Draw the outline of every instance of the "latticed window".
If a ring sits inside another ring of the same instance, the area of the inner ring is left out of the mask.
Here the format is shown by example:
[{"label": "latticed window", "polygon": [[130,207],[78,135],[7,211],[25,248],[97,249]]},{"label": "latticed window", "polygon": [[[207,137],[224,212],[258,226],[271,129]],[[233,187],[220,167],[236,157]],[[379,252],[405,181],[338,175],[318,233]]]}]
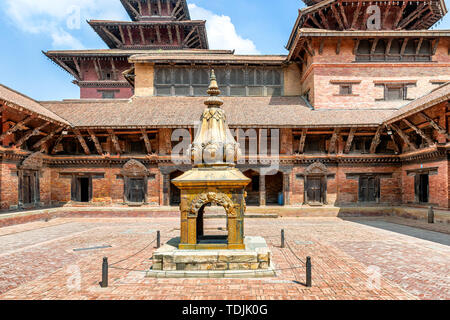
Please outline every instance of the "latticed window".
[{"label": "latticed window", "polygon": [[[223,96],[278,96],[282,95],[282,72],[281,68],[250,67],[230,67],[228,68],[222,67],[215,68],[217,80]],[[205,96],[209,83],[210,68],[199,68],[161,67],[156,69],[155,76],[155,87],[156,95],[161,96]]]},{"label": "latticed window", "polygon": [[367,61],[431,61],[431,58],[434,54],[433,49],[433,40],[427,39],[406,39],[380,39],[362,40],[358,43],[356,53],[356,61],[366,62]]}]

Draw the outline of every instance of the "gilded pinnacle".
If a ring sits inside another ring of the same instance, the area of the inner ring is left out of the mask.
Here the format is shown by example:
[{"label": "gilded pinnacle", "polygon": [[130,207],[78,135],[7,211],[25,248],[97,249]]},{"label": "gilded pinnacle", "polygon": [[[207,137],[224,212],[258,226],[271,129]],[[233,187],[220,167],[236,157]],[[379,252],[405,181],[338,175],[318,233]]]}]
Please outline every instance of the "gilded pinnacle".
[{"label": "gilded pinnacle", "polygon": [[223,100],[218,97],[221,93],[221,92],[218,86],[214,70],[211,71],[210,80],[210,84],[208,89],[207,92],[210,96],[205,102],[205,106],[206,105],[211,108],[213,107],[218,108],[223,105]]}]

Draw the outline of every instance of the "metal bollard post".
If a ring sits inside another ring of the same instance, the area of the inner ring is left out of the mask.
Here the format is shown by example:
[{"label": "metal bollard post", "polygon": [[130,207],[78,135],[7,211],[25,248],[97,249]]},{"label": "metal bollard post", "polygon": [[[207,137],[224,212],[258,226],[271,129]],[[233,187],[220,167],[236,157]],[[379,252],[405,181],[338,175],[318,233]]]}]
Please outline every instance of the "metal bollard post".
[{"label": "metal bollard post", "polygon": [[101,287],[103,288],[107,288],[108,286],[108,258],[104,257],[103,259],[102,270],[102,278]]},{"label": "metal bollard post", "polygon": [[285,248],[285,232],[283,228],[281,231],[281,248]]},{"label": "metal bollard post", "polygon": [[161,245],[161,238],[160,231],[157,231],[157,248],[159,249]]},{"label": "metal bollard post", "polygon": [[434,222],[434,211],[432,206],[430,206],[428,212],[428,223],[433,224]]},{"label": "metal bollard post", "polygon": [[308,287],[312,287],[312,270],[311,257],[307,257],[306,264],[306,286]]}]

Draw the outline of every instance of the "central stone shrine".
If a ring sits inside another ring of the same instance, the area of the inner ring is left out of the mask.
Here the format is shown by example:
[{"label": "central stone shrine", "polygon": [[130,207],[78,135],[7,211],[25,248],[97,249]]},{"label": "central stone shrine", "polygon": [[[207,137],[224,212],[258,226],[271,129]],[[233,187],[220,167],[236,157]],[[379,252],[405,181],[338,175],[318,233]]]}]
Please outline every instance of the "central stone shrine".
[{"label": "central stone shrine", "polygon": [[[246,196],[245,187],[252,181],[234,166],[241,155],[239,147],[226,123],[226,115],[222,108],[223,102],[219,97],[220,93],[213,70],[208,91],[209,97],[205,102],[206,108],[202,114],[200,128],[190,148],[190,157],[194,164],[193,169],[171,181],[181,192],[180,210],[181,214],[181,237],[172,239],[153,254],[153,268],[146,274],[150,277],[253,277],[274,276],[275,273],[271,265],[271,254],[264,239],[260,237],[244,237],[244,216],[246,209]],[[205,235],[204,229],[205,207],[212,204],[222,206],[226,213],[228,236]]]}]

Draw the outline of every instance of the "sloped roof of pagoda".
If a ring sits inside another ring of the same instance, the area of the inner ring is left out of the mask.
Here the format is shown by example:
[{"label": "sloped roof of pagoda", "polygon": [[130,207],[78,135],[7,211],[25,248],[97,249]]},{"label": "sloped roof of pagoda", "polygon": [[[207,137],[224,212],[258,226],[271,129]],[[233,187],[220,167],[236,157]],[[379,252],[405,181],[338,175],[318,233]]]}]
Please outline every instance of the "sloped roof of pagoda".
[{"label": "sloped roof of pagoda", "polygon": [[[375,3],[377,1],[368,0],[344,1],[341,2],[336,0],[302,0],[309,6],[299,10],[299,14],[293,28],[286,47],[290,49],[293,41],[296,37],[297,31],[301,28],[306,28],[302,25],[308,20],[311,15],[333,13],[333,11],[339,12],[339,14],[343,14],[340,8],[336,7],[344,3],[352,6],[356,3],[364,3],[368,5]],[[428,29],[447,13],[447,9],[444,0],[430,0],[429,6],[425,8],[426,10],[416,16],[411,22],[421,21],[421,23],[417,25],[416,29]],[[410,13],[414,13],[418,7],[420,3],[424,3],[425,0],[421,0],[417,1],[408,1],[408,6],[417,6],[416,9],[412,8]],[[393,5],[392,3],[399,5],[399,3],[405,1],[379,1],[380,3]],[[351,21],[349,21],[347,30],[353,30],[351,27]],[[353,11],[347,19],[353,19]],[[319,21],[322,17],[316,16]],[[332,20],[338,20],[334,16]],[[382,11],[382,15],[386,14]]]},{"label": "sloped roof of pagoda", "polygon": [[[204,109],[204,97],[135,97],[128,100],[93,100],[89,101],[77,100],[57,102],[41,102],[44,106],[53,112],[69,120],[74,127],[95,129],[108,128],[135,128],[146,127],[163,128],[194,127]],[[309,108],[300,96],[292,97],[221,97],[224,102],[223,108],[227,115],[227,121],[230,127],[257,127],[262,128],[283,127],[295,128],[300,127],[376,127],[394,110],[390,109],[319,110],[315,112]],[[245,117],[241,114],[245,109]]]},{"label": "sloped roof of pagoda", "polygon": [[48,109],[44,107],[38,102],[33,99],[6,86],[0,83],[0,99],[9,107],[19,111],[20,112],[27,111],[32,114],[41,119],[54,123],[65,126],[69,126],[71,124],[65,120]]},{"label": "sloped roof of pagoda", "polygon": [[[184,20],[180,21],[170,20],[146,21],[148,20],[134,21],[124,21],[102,20],[90,20],[88,23],[107,45],[110,49],[120,48],[124,48],[125,46],[121,38],[122,38],[121,34],[120,27],[130,27],[134,28],[139,27],[157,27],[178,26],[182,26],[188,33],[193,32],[199,36],[201,49],[208,49],[209,47],[205,20]],[[165,44],[156,44],[152,47],[163,46]],[[138,45],[131,45],[131,47],[135,46],[138,47]]]},{"label": "sloped roof of pagoda", "polygon": [[450,82],[448,82],[426,94],[419,98],[409,103],[402,107],[386,118],[386,123],[392,123],[424,110],[445,101],[450,101]]},{"label": "sloped roof of pagoda", "polygon": [[[135,1],[125,0],[121,0],[121,2],[130,17],[134,21],[149,19],[168,18],[168,16],[147,16],[142,13],[139,6],[135,6],[130,2],[137,2]],[[177,0],[177,8],[181,8],[175,16],[170,16],[174,19],[179,20],[190,20],[190,15],[188,7],[186,0]],[[166,0],[160,0],[162,4]],[[146,0],[149,1],[151,0]]]}]

